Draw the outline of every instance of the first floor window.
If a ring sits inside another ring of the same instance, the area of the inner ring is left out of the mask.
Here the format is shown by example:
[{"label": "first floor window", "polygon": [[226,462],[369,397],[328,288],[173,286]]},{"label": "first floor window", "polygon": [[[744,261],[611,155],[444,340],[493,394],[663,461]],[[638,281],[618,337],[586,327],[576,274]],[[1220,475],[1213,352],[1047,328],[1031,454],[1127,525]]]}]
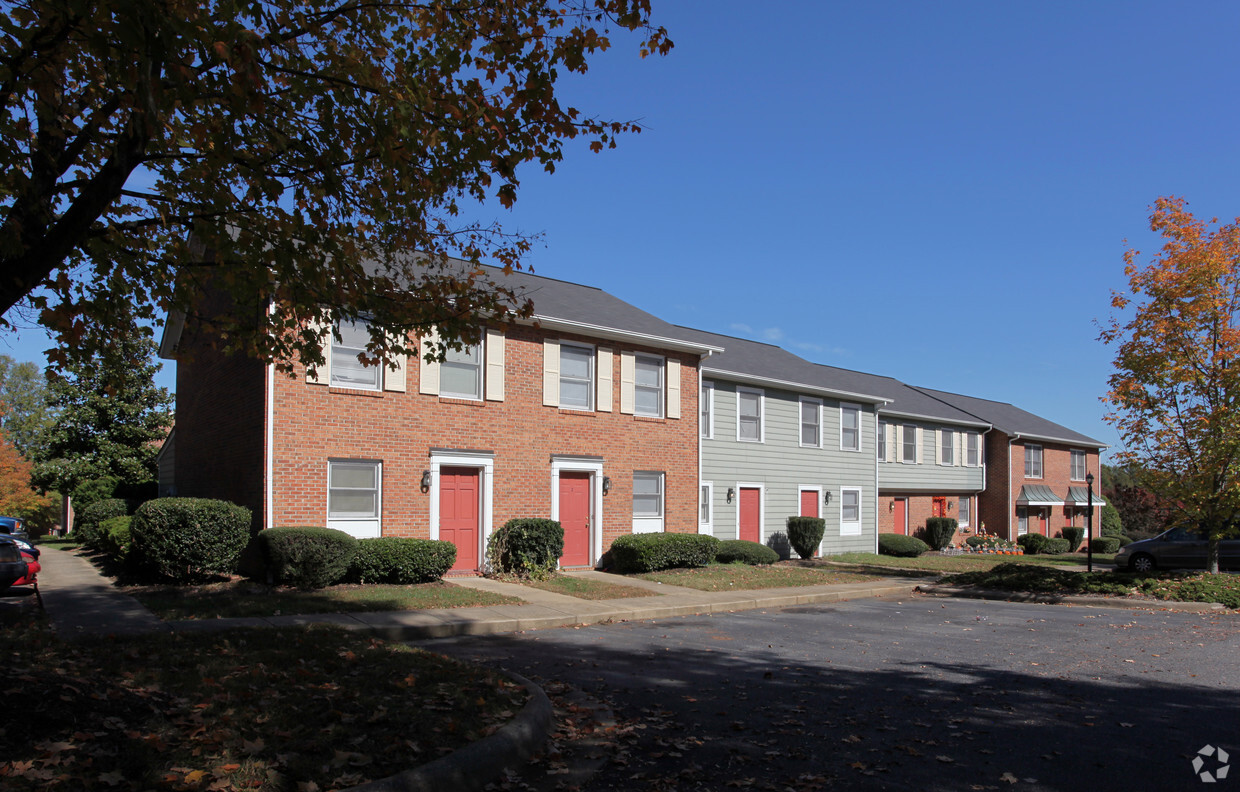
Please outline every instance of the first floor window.
[{"label": "first floor window", "polygon": [[380,462],[330,461],[329,468],[328,519],[378,519],[379,502]]},{"label": "first floor window", "polygon": [[980,466],[980,435],[976,432],[968,432],[966,436],[966,464],[970,467],[976,467]]},{"label": "first floor window", "polygon": [[700,487],[699,522],[704,525],[708,525],[712,522],[711,518],[712,496],[712,485],[703,483]]},{"label": "first floor window", "polygon": [[637,355],[635,359],[634,406],[636,415],[655,417],[663,417],[663,378],[664,362],[661,358]]},{"label": "first floor window", "polygon": [[1028,511],[1026,507],[1017,507],[1018,527],[1017,535],[1024,535],[1028,533]]},{"label": "first floor window", "polygon": [[945,465],[952,465],[955,463],[954,452],[954,433],[952,430],[944,429],[940,431],[940,464]]},{"label": "first floor window", "polygon": [[1082,481],[1086,480],[1087,467],[1086,460],[1086,452],[1078,450],[1071,450],[1071,479],[1077,481]]},{"label": "first floor window", "polygon": [[331,386],[370,390],[379,390],[381,386],[381,377],[382,367],[378,365],[366,365],[359,360],[358,355],[365,353],[370,337],[368,326],[365,322],[342,320],[336,326],[341,338],[338,342],[333,336],[331,345],[330,382]]},{"label": "first floor window", "polygon": [[960,526],[967,526],[970,524],[971,512],[971,499],[967,497],[959,499],[958,514],[958,521]]},{"label": "first floor window", "polygon": [[857,488],[841,488],[840,518],[842,535],[856,535],[861,533],[861,490]]},{"label": "first floor window", "polygon": [[1028,445],[1025,448],[1025,478],[1042,478],[1042,446]]},{"label": "first floor window", "polygon": [[444,396],[480,400],[482,396],[482,349],[480,344],[464,345],[460,350],[448,349],[440,371],[440,395]]},{"label": "first floor window", "polygon": [[593,410],[594,376],[595,351],[591,348],[560,343],[560,407],[587,410]]},{"label": "first floor window", "polygon": [[661,518],[663,514],[663,474],[651,472],[634,472],[632,505],[634,518]]}]

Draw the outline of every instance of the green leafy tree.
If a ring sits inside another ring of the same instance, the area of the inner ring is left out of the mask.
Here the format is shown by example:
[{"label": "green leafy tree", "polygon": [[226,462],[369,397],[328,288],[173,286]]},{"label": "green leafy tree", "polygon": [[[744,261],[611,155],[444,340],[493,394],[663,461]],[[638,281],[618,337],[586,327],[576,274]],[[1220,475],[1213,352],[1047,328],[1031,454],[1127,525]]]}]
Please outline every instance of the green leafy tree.
[{"label": "green leafy tree", "polygon": [[[480,320],[530,316],[531,301],[476,266],[480,261],[516,269],[531,240],[492,224],[463,220],[468,211],[516,200],[522,165],[554,171],[567,141],[582,136],[598,152],[640,125],[599,118],[560,103],[558,88],[564,74],[587,72],[589,59],[610,47],[612,32],[637,34],[640,55],[667,53],[673,45],[664,28],[651,26],[649,0],[533,0],[369,3],[358,0],[155,0],[127,3],[110,0],[18,0],[0,5],[0,311],[30,308],[61,342],[50,358],[57,363],[92,354],[93,325],[115,326],[119,306],[150,322],[168,312],[212,323],[219,347],[271,361],[288,373],[295,358],[322,364],[319,324],[364,315],[372,325],[371,356],[416,354],[407,333],[433,325],[447,344],[476,335]],[[205,297],[219,289],[243,310],[225,316],[204,310]],[[446,253],[475,264],[453,267]]]},{"label": "green leafy tree", "polygon": [[48,381],[52,404],[59,416],[49,429],[35,459],[32,483],[43,491],[72,492],[82,484],[112,477],[131,487],[152,483],[157,477],[155,457],[171,423],[171,399],[166,389],[154,385],[153,377],[160,367],[154,360],[154,346],[149,330],[131,323],[111,337],[106,352],[70,366],[62,375],[49,374]]},{"label": "green leafy tree", "polygon": [[0,355],[0,429],[18,452],[28,459],[32,457],[52,419],[44,373],[36,364],[28,362],[17,362],[9,355]]},{"label": "green leafy tree", "polygon": [[1174,516],[1192,526],[1208,539],[1208,568],[1218,572],[1220,541],[1240,532],[1240,366],[1235,365],[1240,346],[1240,220],[1220,227],[1216,218],[1207,223],[1194,217],[1180,198],[1159,198],[1152,210],[1150,225],[1165,241],[1160,252],[1145,267],[1137,264],[1138,251],[1130,249],[1125,255],[1128,290],[1113,293],[1112,308],[1125,313],[1125,319],[1112,318],[1100,338],[1116,348],[1115,371],[1109,379],[1107,420],[1118,428],[1125,447],[1114,455],[1123,464],[1140,466],[1139,482],[1172,505]]}]

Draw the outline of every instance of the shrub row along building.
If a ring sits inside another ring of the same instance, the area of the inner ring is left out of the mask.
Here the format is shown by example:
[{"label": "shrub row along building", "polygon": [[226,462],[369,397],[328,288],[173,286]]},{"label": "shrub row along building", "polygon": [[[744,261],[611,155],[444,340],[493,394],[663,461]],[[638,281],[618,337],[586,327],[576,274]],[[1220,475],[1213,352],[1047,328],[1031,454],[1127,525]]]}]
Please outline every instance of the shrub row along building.
[{"label": "shrub row along building", "polygon": [[226,499],[252,508],[256,528],[322,524],[361,537],[394,536],[449,540],[458,547],[456,571],[480,570],[487,536],[510,518],[550,516],[565,527],[564,568],[594,565],[618,535],[636,532],[698,532],[771,543],[792,515],[822,516],[827,524],[820,552],[875,551],[878,532],[915,533],[931,515],[956,518],[962,537],[982,530],[1007,538],[1085,525],[1086,473],[1098,473],[1100,442],[1004,403],[909,386],[895,379],[811,363],[778,347],[669,324],[596,288],[522,273],[492,276],[532,299],[536,313],[529,322],[485,326],[480,343],[435,362],[412,357],[393,370],[358,362],[368,337],[362,322],[346,322],[324,336],[326,367],[289,379],[270,366],[212,352],[204,324],[174,316],[166,325],[159,353],[168,360],[193,349],[177,366],[176,427],[160,454],[160,494]]}]

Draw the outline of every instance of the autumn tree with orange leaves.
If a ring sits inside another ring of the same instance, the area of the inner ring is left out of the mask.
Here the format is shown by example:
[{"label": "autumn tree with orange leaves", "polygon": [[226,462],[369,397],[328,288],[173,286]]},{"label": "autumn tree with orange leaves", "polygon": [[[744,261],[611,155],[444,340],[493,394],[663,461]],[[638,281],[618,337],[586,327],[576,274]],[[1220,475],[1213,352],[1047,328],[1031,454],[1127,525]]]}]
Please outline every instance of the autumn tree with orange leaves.
[{"label": "autumn tree with orange leaves", "polygon": [[1240,366],[1237,362],[1240,351],[1240,219],[1221,227],[1216,217],[1207,223],[1194,217],[1183,198],[1167,197],[1155,201],[1149,226],[1165,240],[1161,250],[1146,266],[1138,264],[1139,250],[1129,249],[1125,254],[1128,290],[1113,292],[1112,307],[1125,317],[1113,316],[1099,337],[1117,350],[1105,402],[1111,406],[1106,419],[1119,430],[1125,447],[1115,455],[1121,464],[1134,463],[1144,470],[1142,483],[1172,503],[1178,520],[1195,527],[1209,542],[1208,569],[1218,572],[1220,540],[1240,534]]}]

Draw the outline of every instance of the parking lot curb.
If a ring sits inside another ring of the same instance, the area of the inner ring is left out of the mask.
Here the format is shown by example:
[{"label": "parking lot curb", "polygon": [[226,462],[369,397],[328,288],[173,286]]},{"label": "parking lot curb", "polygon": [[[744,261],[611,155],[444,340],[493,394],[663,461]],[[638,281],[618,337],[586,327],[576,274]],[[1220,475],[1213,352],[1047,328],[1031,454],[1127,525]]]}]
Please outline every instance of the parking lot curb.
[{"label": "parking lot curb", "polygon": [[520,713],[497,731],[450,754],[421,766],[384,779],[349,788],[346,792],[439,792],[443,790],[458,792],[477,792],[498,779],[506,770],[515,768],[526,762],[545,744],[551,733],[553,722],[552,705],[544,691],[533,682],[513,672],[503,671],[505,675],[524,686],[531,697]]},{"label": "parking lot curb", "polygon": [[1146,598],[1130,598],[1078,595],[1061,595],[1025,592],[1019,592],[933,584],[923,584],[916,587],[918,592],[931,596],[1006,601],[1010,602],[1044,604],[1059,604],[1124,609],[1150,609],[1205,613],[1226,611],[1225,607],[1219,603],[1184,602]]}]

